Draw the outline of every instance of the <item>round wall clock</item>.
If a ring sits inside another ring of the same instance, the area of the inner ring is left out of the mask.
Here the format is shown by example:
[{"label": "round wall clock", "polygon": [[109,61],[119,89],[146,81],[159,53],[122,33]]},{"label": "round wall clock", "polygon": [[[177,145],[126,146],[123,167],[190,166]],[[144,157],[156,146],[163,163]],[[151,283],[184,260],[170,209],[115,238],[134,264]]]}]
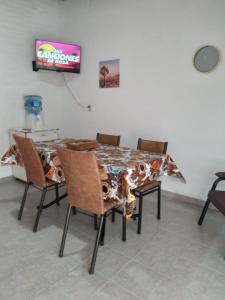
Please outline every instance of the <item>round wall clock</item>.
[{"label": "round wall clock", "polygon": [[208,72],[214,69],[218,64],[220,57],[220,55],[218,49],[213,46],[208,45],[201,48],[197,51],[194,57],[194,65],[197,70],[201,72]]}]

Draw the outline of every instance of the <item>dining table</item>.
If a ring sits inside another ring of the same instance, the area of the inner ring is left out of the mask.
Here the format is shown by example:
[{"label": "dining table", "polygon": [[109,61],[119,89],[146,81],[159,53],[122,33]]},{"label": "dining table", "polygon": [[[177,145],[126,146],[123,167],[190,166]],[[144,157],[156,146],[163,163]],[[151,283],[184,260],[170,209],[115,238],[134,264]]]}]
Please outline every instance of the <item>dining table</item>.
[{"label": "dining table", "polygon": [[[94,151],[96,155],[102,186],[103,199],[112,199],[123,204],[125,213],[128,218],[132,217],[136,207],[135,197],[132,191],[136,188],[150,181],[159,179],[163,176],[169,176],[177,179],[181,182],[185,183],[185,179],[170,155],[166,154],[159,154],[141,150],[133,149],[126,147],[121,147],[102,144],[92,141],[95,146],[82,151]],[[63,139],[57,139],[39,142],[33,142],[41,160],[46,178],[59,183],[65,182],[64,174],[57,151],[58,146],[71,149],[71,145],[90,143],[91,141],[87,140],[65,138]],[[15,143],[1,157],[1,166],[18,165],[23,167],[23,160]]]}]

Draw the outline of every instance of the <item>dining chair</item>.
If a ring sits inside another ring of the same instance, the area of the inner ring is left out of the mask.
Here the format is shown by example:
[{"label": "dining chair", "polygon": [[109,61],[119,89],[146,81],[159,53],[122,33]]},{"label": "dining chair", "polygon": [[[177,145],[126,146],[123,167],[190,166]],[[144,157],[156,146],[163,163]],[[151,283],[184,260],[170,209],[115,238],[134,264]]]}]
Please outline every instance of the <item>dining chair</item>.
[{"label": "dining chair", "polygon": [[[139,199],[138,218],[138,226],[137,233],[139,234],[141,233],[142,213],[143,201],[143,197],[151,193],[156,192],[157,192],[158,197],[157,198],[157,219],[161,219],[161,181],[154,180],[149,182],[148,182],[133,190],[135,196]],[[164,142],[147,140],[140,138],[138,140],[137,149],[159,154],[166,154],[168,143],[169,142]]]},{"label": "dining chair", "polygon": [[[120,144],[120,135],[111,135],[107,134],[97,133],[96,139],[99,143],[109,145],[115,146],[119,146]],[[113,209],[112,212],[112,220],[114,223],[115,219],[115,209]],[[97,218],[95,215],[94,222],[94,228],[97,229]]]},{"label": "dining chair", "polygon": [[[95,266],[99,244],[104,244],[104,239],[106,222],[106,218],[113,208],[119,205],[113,201],[104,201],[102,194],[102,186],[97,162],[95,153],[91,152],[75,151],[67,149],[59,148],[58,153],[65,176],[68,194],[68,207],[66,215],[64,227],[60,249],[59,253],[59,257],[63,256],[67,232],[72,208],[75,207],[92,215],[94,214],[100,217],[98,229],[96,236],[95,244],[90,267],[89,271],[90,275],[94,273]],[[123,227],[122,240],[126,242],[126,218],[123,213]]]},{"label": "dining chair", "polygon": [[17,135],[13,135],[24,165],[27,179],[25,188],[20,208],[18,216],[18,220],[21,220],[29,188],[31,185],[38,189],[42,191],[42,194],[33,228],[33,231],[36,232],[38,227],[39,220],[41,215],[45,198],[47,192],[55,189],[56,197],[56,204],[59,205],[59,192],[58,188],[64,184],[59,184],[56,182],[51,181],[46,179],[41,161],[37,151],[33,143],[32,139],[22,137]]},{"label": "dining chair", "polygon": [[204,219],[210,204],[211,203],[222,213],[225,215],[225,191],[217,190],[217,186],[220,182],[225,180],[225,172],[219,172],[215,174],[218,177],[214,182],[211,189],[208,193],[207,201],[206,202],[203,209],[200,217],[198,223],[201,227],[202,224]]},{"label": "dining chair", "polygon": [[107,134],[97,133],[96,139],[99,143],[104,144],[106,144],[114,146],[119,146],[120,142],[120,135],[111,135]]}]

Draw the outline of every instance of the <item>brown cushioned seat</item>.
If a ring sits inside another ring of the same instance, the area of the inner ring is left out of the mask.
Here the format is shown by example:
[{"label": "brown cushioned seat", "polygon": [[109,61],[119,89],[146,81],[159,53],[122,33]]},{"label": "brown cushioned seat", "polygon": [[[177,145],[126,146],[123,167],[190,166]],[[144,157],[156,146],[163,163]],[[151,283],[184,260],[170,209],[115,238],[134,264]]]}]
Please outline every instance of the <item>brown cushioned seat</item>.
[{"label": "brown cushioned seat", "polygon": [[160,182],[155,180],[152,181],[148,183],[143,184],[145,185],[140,186],[137,188],[135,190],[141,193],[147,192],[149,189],[152,189],[159,186],[160,184]]},{"label": "brown cushioned seat", "polygon": [[34,224],[33,231],[36,232],[37,230],[40,217],[42,210],[47,190],[48,192],[53,187],[55,188],[56,196],[56,202],[59,206],[59,193],[58,189],[59,185],[58,183],[46,179],[42,163],[34,144],[33,143],[32,139],[22,137],[17,135],[13,135],[22,158],[24,165],[26,173],[27,180],[24,193],[19,212],[18,216],[18,220],[21,220],[23,211],[27,196],[28,188],[32,185],[36,187],[42,191],[42,195],[38,209],[36,219]]},{"label": "brown cushioned seat", "polygon": [[[158,192],[157,207],[157,219],[160,219],[161,215],[161,181],[158,181],[154,180],[151,182],[147,182],[145,183],[141,186],[135,189],[134,190],[134,194],[138,199],[139,197],[139,209],[138,214],[135,215],[138,216],[138,227],[137,231],[140,235],[141,231],[142,209],[142,200],[143,196],[147,195],[156,191]],[[168,143],[166,142],[155,141],[142,139],[143,138],[139,138],[138,140],[137,149],[159,154],[166,154],[167,148]]]},{"label": "brown cushioned seat", "polygon": [[[107,134],[97,133],[96,138],[97,141],[102,144],[114,146],[119,146],[120,144],[120,135],[113,135]],[[112,220],[114,223],[115,219],[115,209],[113,209],[112,212]],[[95,216],[94,228],[97,229],[97,217]]]},{"label": "brown cushioned seat", "polygon": [[112,209],[113,208],[117,207],[118,205],[119,204],[110,200],[105,200],[104,203],[104,212],[106,212]]},{"label": "brown cushioned seat", "polygon": [[[85,211],[100,216],[99,226],[98,229],[89,273],[93,275],[99,244],[104,242],[105,226],[107,214],[111,212],[111,209],[116,207],[118,203],[111,201],[104,201],[103,197],[101,180],[95,153],[91,152],[76,151],[60,148],[56,151],[58,151],[60,159],[65,176],[68,194],[68,207],[59,255],[61,258],[63,255],[65,243],[69,222],[72,207],[74,207]],[[126,218],[123,214],[123,241],[126,241],[126,233],[125,228],[126,222]]]}]

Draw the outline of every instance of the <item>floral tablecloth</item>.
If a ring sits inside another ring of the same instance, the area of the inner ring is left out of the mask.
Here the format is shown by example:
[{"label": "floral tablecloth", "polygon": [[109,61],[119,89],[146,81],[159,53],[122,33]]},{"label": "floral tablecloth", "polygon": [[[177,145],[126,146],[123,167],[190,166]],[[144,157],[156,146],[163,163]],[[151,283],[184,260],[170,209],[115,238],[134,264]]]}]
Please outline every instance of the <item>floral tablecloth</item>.
[{"label": "floral tablecloth", "polygon": [[[131,191],[147,181],[154,180],[164,175],[175,177],[184,182],[186,181],[172,159],[169,155],[154,154],[149,152],[122,147],[117,147],[99,144],[97,148],[93,150],[96,154],[96,156],[102,181],[103,193],[105,199],[108,198],[123,201],[126,205],[126,211],[128,216],[131,215],[135,207],[135,197]],[[71,139],[58,139],[44,142],[34,142],[43,165],[44,171],[47,178],[53,181],[62,182],[65,180],[60,161],[56,151],[57,146],[67,148],[69,143],[77,140]],[[1,157],[1,165],[23,165],[21,157],[15,144],[8,149],[8,151]]]}]

